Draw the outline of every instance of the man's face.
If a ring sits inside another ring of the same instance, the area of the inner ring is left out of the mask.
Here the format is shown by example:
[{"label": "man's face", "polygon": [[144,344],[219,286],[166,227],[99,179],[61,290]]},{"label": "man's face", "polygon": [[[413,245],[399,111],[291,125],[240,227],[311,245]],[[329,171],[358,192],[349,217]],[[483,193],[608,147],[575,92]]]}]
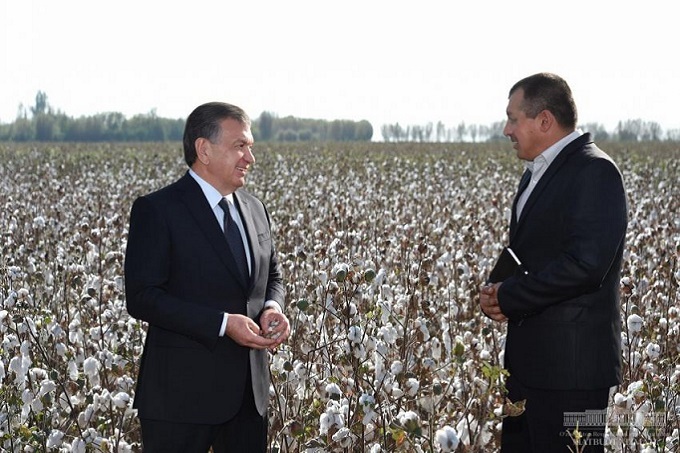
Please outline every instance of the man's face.
[{"label": "man's face", "polygon": [[208,174],[208,181],[219,190],[222,195],[232,193],[245,184],[246,176],[249,168],[255,161],[252,149],[254,142],[252,134],[248,125],[230,118],[221,121],[221,131],[215,143],[208,142],[207,147],[208,164],[206,169]]},{"label": "man's face", "polygon": [[517,157],[524,160],[531,161],[544,150],[541,141],[540,121],[539,116],[535,118],[528,118],[522,108],[524,93],[523,89],[517,89],[509,98],[508,106],[506,111],[507,115],[507,120],[503,132],[504,135],[511,139],[514,148],[517,152]]}]

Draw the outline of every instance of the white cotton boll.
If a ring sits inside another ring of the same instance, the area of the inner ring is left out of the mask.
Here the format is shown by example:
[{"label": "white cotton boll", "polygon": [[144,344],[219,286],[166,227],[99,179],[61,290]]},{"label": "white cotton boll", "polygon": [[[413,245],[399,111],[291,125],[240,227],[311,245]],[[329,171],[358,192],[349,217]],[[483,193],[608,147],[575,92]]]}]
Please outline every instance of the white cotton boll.
[{"label": "white cotton boll", "polygon": [[342,448],[348,448],[352,444],[353,438],[351,431],[347,427],[343,427],[336,432],[332,437],[333,441],[338,443]]},{"label": "white cotton boll", "polygon": [[68,369],[69,378],[74,381],[78,379],[79,373],[78,367],[75,361],[74,360],[70,360],[67,367]]},{"label": "white cotton boll", "polygon": [[45,380],[41,382],[39,393],[39,397],[41,397],[53,391],[57,388],[55,383],[51,380]]},{"label": "white cotton boll", "polygon": [[374,445],[370,447],[369,452],[370,453],[382,453],[382,448],[380,444],[374,444]]},{"label": "white cotton boll", "polygon": [[408,432],[415,432],[419,428],[420,424],[420,419],[417,413],[410,411],[401,411],[397,416],[398,421],[404,428]]},{"label": "white cotton boll", "polygon": [[436,368],[436,363],[434,359],[427,357],[422,359],[421,365],[422,365],[424,369],[432,370]]},{"label": "white cotton boll", "polygon": [[91,385],[99,385],[99,375],[98,373],[101,367],[100,361],[92,357],[88,357],[83,363],[83,372],[87,377]]},{"label": "white cotton boll", "polygon": [[80,412],[77,419],[78,423],[78,424],[81,428],[85,428],[88,425],[92,418],[94,414],[94,408],[92,404],[89,404],[85,409],[84,411]]},{"label": "white cotton boll", "polygon": [[638,314],[633,314],[627,317],[627,325],[628,329],[631,334],[635,334],[639,333],[642,329],[643,325],[643,320]]},{"label": "white cotton boll", "polygon": [[420,384],[418,380],[414,378],[409,378],[406,382],[405,386],[406,388],[406,394],[411,397],[417,396],[416,395],[419,389]]},{"label": "white cotton boll", "polygon": [[12,308],[15,304],[17,300],[17,293],[14,291],[10,291],[8,295],[5,299],[2,305],[6,308]]},{"label": "white cotton boll", "polygon": [[436,360],[440,360],[441,358],[441,343],[439,339],[437,338],[432,338],[431,342],[430,340],[431,357]]},{"label": "white cotton boll", "polygon": [[348,340],[353,343],[356,344],[361,343],[363,336],[363,331],[361,327],[359,326],[354,325],[349,327],[348,336]]},{"label": "white cotton boll", "polygon": [[93,396],[93,405],[95,412],[105,409],[109,408],[111,404],[111,395],[108,389],[102,389],[100,393],[95,393]]},{"label": "white cotton boll", "polygon": [[30,354],[31,344],[30,342],[26,340],[27,341],[23,341],[20,347],[20,352],[23,356],[27,356],[27,358]]},{"label": "white cotton boll", "polygon": [[480,359],[481,359],[485,361],[489,361],[491,358],[491,354],[488,350],[484,349],[480,352]]},{"label": "white cotton boll", "polygon": [[66,345],[65,344],[60,342],[55,345],[56,352],[59,357],[65,357],[65,356],[67,349]]},{"label": "white cotton boll", "polygon": [[433,414],[435,411],[435,402],[433,397],[431,396],[424,396],[426,397],[421,397],[418,401],[418,403],[421,409],[429,414]]},{"label": "white cotton boll", "polygon": [[628,411],[631,408],[632,404],[632,399],[623,395],[622,393],[617,392],[614,396],[614,406],[620,410],[624,411]]},{"label": "white cotton boll", "polygon": [[320,415],[320,422],[319,420],[321,434],[327,434],[330,428],[335,427],[340,428],[344,427],[344,420],[342,416],[338,411],[340,410],[338,403],[333,401],[329,403],[329,405],[324,413]]},{"label": "white cotton boll", "polygon": [[34,394],[28,389],[24,389],[22,392],[21,399],[23,404],[30,404],[31,402],[34,398]]},{"label": "white cotton boll", "polygon": [[658,358],[660,354],[661,349],[659,345],[654,343],[650,342],[647,346],[645,350],[646,355],[651,359],[654,360]]},{"label": "white cotton boll", "polygon": [[456,433],[455,429],[450,426],[445,426],[442,428],[437,430],[435,436],[438,443],[442,452],[452,452],[456,450],[458,446],[459,442],[458,434]]},{"label": "white cotton boll", "polygon": [[89,357],[83,361],[83,370],[86,375],[91,376],[95,375],[99,371],[100,365],[100,361],[93,357]]},{"label": "white cotton boll", "polygon": [[415,327],[421,332],[423,341],[427,341],[430,339],[430,335],[429,331],[427,327],[427,321],[423,319],[417,319],[415,323]]},{"label": "white cotton boll", "polygon": [[1,389],[2,385],[4,379],[6,375],[4,362],[3,361],[1,357],[0,360],[0,387]]},{"label": "white cotton boll", "polygon": [[46,221],[44,217],[42,216],[38,216],[33,219],[33,228],[36,229],[42,229],[46,226]]},{"label": "white cotton boll", "polygon": [[403,371],[403,363],[400,361],[395,361],[391,363],[390,372],[395,376],[399,374]]},{"label": "white cotton boll", "polygon": [[367,394],[362,394],[359,398],[359,403],[364,407],[368,406],[372,407],[375,403],[375,399],[373,395]]},{"label": "white cotton boll", "polygon": [[59,430],[53,429],[50,433],[47,440],[46,444],[47,448],[55,448],[61,446],[64,435],[64,433]]},{"label": "white cotton boll", "polygon": [[14,356],[10,361],[9,366],[9,370],[15,374],[15,384],[21,384],[24,380],[28,372],[30,365],[30,359],[25,356]]},{"label": "white cotton boll", "polygon": [[640,352],[636,351],[632,354],[631,365],[630,363],[631,368],[637,368],[640,364],[642,361],[642,355]]},{"label": "white cotton boll", "polygon": [[308,376],[308,372],[305,363],[298,361],[294,366],[294,372],[297,377],[301,380],[305,380]]},{"label": "white cotton boll", "polygon": [[130,396],[125,392],[118,392],[113,396],[111,400],[114,406],[120,409],[125,408],[127,407],[130,401]]},{"label": "white cotton boll", "polygon": [[340,398],[342,393],[340,387],[335,383],[330,383],[325,386],[325,394],[326,398],[338,401]]},{"label": "white cotton boll", "polygon": [[641,381],[635,381],[628,385],[626,393],[631,397],[635,398],[644,396],[644,392],[641,390],[645,384]]},{"label": "white cotton boll", "polygon": [[92,341],[97,341],[101,340],[101,328],[99,327],[93,327],[89,329],[89,335]]},{"label": "white cotton boll", "polygon": [[442,334],[442,339],[446,351],[447,357],[451,357],[452,345],[452,339],[447,326],[443,331]]},{"label": "white cotton boll", "polygon": [[397,331],[391,324],[387,324],[380,328],[380,333],[385,343],[392,345],[396,342],[397,335]]},{"label": "white cotton boll", "polygon": [[401,398],[404,394],[403,390],[399,388],[398,383],[394,383],[393,387],[391,389],[391,395],[395,398]]},{"label": "white cotton boll", "polygon": [[30,301],[31,298],[29,290],[23,287],[18,290],[17,295],[18,300],[29,301]]},{"label": "white cotton boll", "polygon": [[31,409],[34,413],[40,413],[42,412],[44,408],[44,404],[43,404],[41,399],[37,398],[36,398],[31,401],[30,405]]}]

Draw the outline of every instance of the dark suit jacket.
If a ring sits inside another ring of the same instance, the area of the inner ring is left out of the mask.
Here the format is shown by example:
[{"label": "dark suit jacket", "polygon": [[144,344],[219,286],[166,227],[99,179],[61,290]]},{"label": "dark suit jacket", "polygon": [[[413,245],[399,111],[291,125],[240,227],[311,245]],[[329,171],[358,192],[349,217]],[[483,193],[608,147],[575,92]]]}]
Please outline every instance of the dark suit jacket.
[{"label": "dark suit jacket", "polygon": [[135,395],[135,404],[140,418],[179,422],[210,424],[222,423],[235,415],[240,406],[246,382],[248,360],[252,371],[253,390],[259,413],[264,414],[268,405],[269,381],[267,352],[250,350],[219,334],[224,312],[247,315],[257,321],[266,300],[275,300],[283,307],[283,284],[270,231],[269,215],[259,200],[241,189],[234,194],[247,232],[253,258],[251,279],[247,287],[243,286],[226,240],[213,212],[197,182],[187,173],[178,181],[152,194],[138,198],[132,206],[125,264],[125,274],[127,307],[129,315],[149,323]]},{"label": "dark suit jacket", "polygon": [[[509,319],[504,366],[525,386],[548,389],[602,389],[621,383],[621,325],[619,301],[620,274],[627,221],[627,202],[621,174],[612,160],[593,143],[588,133],[567,145],[550,165],[528,198],[519,220],[515,221],[515,199],[510,230],[510,245],[528,270],[528,275],[515,274],[501,285],[498,295],[501,310]],[[526,181],[526,173],[520,186]]]}]

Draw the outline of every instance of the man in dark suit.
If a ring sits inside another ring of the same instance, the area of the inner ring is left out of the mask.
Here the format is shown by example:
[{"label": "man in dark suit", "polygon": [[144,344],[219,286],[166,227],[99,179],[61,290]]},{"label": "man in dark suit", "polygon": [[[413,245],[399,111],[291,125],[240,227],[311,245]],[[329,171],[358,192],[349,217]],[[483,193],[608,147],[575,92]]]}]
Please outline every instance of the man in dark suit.
[{"label": "man in dark suit", "polygon": [[619,286],[627,218],[627,202],[621,174],[613,161],[593,143],[591,136],[576,129],[577,113],[570,88],[562,78],[553,74],[540,73],[523,79],[515,84],[510,91],[504,134],[510,138],[519,158],[528,163],[513,204],[509,245],[528,273],[517,271],[502,281],[493,282],[481,289],[480,302],[482,311],[493,320],[508,323],[504,361],[509,374],[506,384],[511,402],[526,400],[525,411],[521,416],[503,419],[502,452],[542,453],[567,452],[573,444],[567,431],[574,433],[574,420],[581,420],[579,429],[585,436],[586,452],[603,451],[604,429],[601,412],[607,408],[610,388],[621,383]]},{"label": "man in dark suit", "polygon": [[270,219],[265,207],[257,198],[242,190],[249,168],[254,162],[249,118],[243,110],[230,104],[213,102],[197,107],[187,119],[184,135],[184,152],[189,171],[176,182],[154,193],[138,198],[132,206],[125,264],[126,297],[129,315],[149,323],[134,401],[141,422],[144,452],[206,452],[212,447],[215,452],[265,452],[266,446],[269,381],[267,349],[273,350],[289,336],[289,321],[282,312],[284,293],[282,278],[270,230]]}]

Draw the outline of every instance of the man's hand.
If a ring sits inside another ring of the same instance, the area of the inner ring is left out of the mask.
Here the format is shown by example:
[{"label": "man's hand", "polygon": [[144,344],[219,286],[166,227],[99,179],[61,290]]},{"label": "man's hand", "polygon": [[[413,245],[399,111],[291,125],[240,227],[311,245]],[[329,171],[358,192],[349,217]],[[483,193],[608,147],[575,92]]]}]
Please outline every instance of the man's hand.
[{"label": "man's hand", "polygon": [[482,287],[480,293],[480,308],[491,319],[499,322],[503,322],[507,321],[507,317],[502,312],[497,297],[498,289],[502,283],[493,283]]},{"label": "man's hand", "polygon": [[236,343],[247,348],[258,349],[263,349],[272,348],[279,344],[276,339],[266,338],[261,335],[261,329],[253,320],[246,316],[238,314],[229,314],[226,330],[226,335],[233,339]]},{"label": "man's hand", "polygon": [[271,351],[288,339],[290,332],[290,326],[289,321],[285,315],[279,311],[273,308],[267,308],[262,313],[260,320],[262,334],[265,338],[273,340],[274,344],[270,347]]}]

